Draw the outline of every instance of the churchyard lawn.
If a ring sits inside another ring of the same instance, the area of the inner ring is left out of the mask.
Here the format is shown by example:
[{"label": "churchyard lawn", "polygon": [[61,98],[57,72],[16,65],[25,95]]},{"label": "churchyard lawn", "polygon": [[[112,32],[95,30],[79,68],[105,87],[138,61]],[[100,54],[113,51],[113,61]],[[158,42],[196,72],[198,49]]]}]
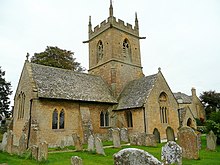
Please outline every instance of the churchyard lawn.
[{"label": "churchyard lawn", "polygon": [[[84,165],[109,165],[113,164],[113,154],[117,152],[123,148],[135,147],[136,148],[142,149],[148,152],[153,155],[159,160],[160,160],[161,156],[161,147],[165,145],[165,143],[161,143],[163,144],[160,144],[156,147],[132,146],[123,146],[121,149],[107,148],[104,149],[106,154],[106,156],[100,155],[94,154],[96,153],[82,152],[57,152],[57,148],[55,153],[50,149],[48,160],[44,162],[38,163],[34,160],[32,160],[28,159],[28,154],[24,155],[24,157],[20,157],[15,155],[10,155],[6,153],[0,152],[0,164],[3,163],[8,163],[8,165],[30,165],[41,164],[62,165],[60,164],[66,165],[70,164],[70,160],[71,156],[78,156],[82,158],[83,162]],[[202,148],[200,151],[200,159],[198,160],[189,160],[183,159],[183,164],[186,165],[191,165],[195,164],[196,165],[219,164],[220,160],[220,146],[217,146],[217,152],[207,151],[206,148],[206,141],[204,136],[202,136]],[[110,142],[104,142],[103,146],[107,146],[113,144]],[[75,149],[72,147],[68,148],[71,149]]]}]

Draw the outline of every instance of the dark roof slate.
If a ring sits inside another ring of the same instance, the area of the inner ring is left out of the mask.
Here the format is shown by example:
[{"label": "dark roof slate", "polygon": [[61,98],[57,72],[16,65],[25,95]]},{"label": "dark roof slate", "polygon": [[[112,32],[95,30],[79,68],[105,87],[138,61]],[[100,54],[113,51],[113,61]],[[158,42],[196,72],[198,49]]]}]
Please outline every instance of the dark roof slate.
[{"label": "dark roof slate", "polygon": [[32,75],[38,91],[38,97],[43,98],[64,99],[71,100],[86,101],[90,101],[110,103],[117,103],[117,100],[113,97],[109,88],[102,78],[98,76],[91,75],[84,73],[79,73],[69,70],[52,67],[37,64],[29,63],[31,66]]},{"label": "dark roof slate", "polygon": [[119,97],[117,109],[116,107],[116,111],[117,110],[127,109],[134,108],[142,107],[148,98],[151,91],[154,86],[155,82],[156,82],[157,74],[155,74],[153,75],[147,76],[130,82],[127,84],[122,92]]},{"label": "dark roof slate", "polygon": [[173,93],[175,98],[177,99],[175,100],[182,99],[183,102],[181,103],[192,103],[192,97],[180,92],[176,93]]}]

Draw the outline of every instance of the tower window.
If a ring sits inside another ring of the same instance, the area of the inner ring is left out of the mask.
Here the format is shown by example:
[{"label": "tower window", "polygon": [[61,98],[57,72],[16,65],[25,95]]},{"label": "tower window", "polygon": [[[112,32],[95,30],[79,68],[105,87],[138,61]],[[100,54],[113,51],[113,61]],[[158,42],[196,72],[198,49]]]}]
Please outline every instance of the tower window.
[{"label": "tower window", "polygon": [[123,54],[124,58],[129,60],[130,62],[131,60],[131,49],[129,41],[126,39],[123,41]]},{"label": "tower window", "polygon": [[97,62],[98,62],[102,59],[104,54],[103,53],[103,47],[104,49],[103,44],[101,40],[98,42],[97,49]]}]

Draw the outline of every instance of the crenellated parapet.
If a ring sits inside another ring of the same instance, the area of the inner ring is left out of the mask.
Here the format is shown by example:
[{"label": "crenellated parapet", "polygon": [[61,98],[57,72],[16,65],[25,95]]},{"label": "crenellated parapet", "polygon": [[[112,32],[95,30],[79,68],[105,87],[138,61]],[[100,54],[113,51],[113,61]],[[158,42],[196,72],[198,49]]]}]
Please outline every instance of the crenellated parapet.
[{"label": "crenellated parapet", "polygon": [[139,38],[139,29],[137,25],[134,26],[134,28],[131,24],[127,23],[126,22],[126,25],[124,21],[120,19],[116,19],[116,17],[112,16],[113,17],[108,17],[108,19],[103,21],[93,29],[91,28],[89,31],[89,40],[93,39],[95,37],[106,30],[110,28],[115,28],[122,31],[126,33],[128,33]]}]

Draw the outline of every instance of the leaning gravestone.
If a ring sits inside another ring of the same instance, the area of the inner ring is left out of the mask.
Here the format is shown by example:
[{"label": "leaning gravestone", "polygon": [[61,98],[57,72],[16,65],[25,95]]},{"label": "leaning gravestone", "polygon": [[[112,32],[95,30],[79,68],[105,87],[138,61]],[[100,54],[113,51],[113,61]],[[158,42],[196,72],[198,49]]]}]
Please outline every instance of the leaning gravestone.
[{"label": "leaning gravestone", "polygon": [[207,145],[207,149],[213,151],[217,150],[216,149],[216,144],[217,138],[215,134],[214,134],[212,130],[206,135]]},{"label": "leaning gravestone", "polygon": [[27,137],[25,133],[23,131],[22,134],[19,140],[19,155],[21,155],[26,151],[27,145]]},{"label": "leaning gravestone", "polygon": [[114,148],[121,148],[120,141],[120,129],[116,128],[112,130],[113,145]]},{"label": "leaning gravestone", "polygon": [[30,148],[32,157],[33,158],[36,160],[38,160],[38,146],[36,145],[34,145]]},{"label": "leaning gravestone", "polygon": [[105,155],[105,154],[102,143],[101,139],[99,137],[95,137],[95,143],[96,153],[99,154]]},{"label": "leaning gravestone", "polygon": [[47,142],[43,142],[39,144],[38,149],[38,161],[47,160],[48,158],[48,146]]},{"label": "leaning gravestone", "polygon": [[144,150],[133,148],[128,148],[121,150],[113,155],[114,159],[114,165],[161,165],[161,162],[156,158],[147,152],[144,151]]},{"label": "leaning gravestone", "polygon": [[162,147],[161,158],[161,159],[164,164],[165,165],[177,163],[178,165],[182,165],[182,149],[176,142],[172,141],[168,141],[165,146]]},{"label": "leaning gravestone", "polygon": [[178,142],[181,147],[182,147],[183,153],[183,158],[192,159],[199,159],[199,152],[198,141],[198,137],[194,130],[191,128],[187,126],[180,128],[178,134]]},{"label": "leaning gravestone", "polygon": [[6,152],[8,152],[10,155],[12,153],[13,143],[13,133],[11,129],[8,133],[7,139]]},{"label": "leaning gravestone", "polygon": [[6,131],[3,135],[3,137],[1,145],[1,149],[0,150],[5,151],[6,150],[7,142],[7,133]]},{"label": "leaning gravestone", "polygon": [[88,139],[88,151],[92,151],[91,152],[95,151],[95,140],[93,135],[90,135]]},{"label": "leaning gravestone", "polygon": [[129,142],[128,133],[128,129],[126,128],[121,128],[120,131],[120,135],[121,141],[128,142]]},{"label": "leaning gravestone", "polygon": [[72,156],[71,159],[71,165],[83,165],[82,160],[80,157],[76,156]]},{"label": "leaning gravestone", "polygon": [[83,150],[83,146],[79,136],[75,133],[71,136],[73,137],[74,144],[76,151],[82,151]]}]

